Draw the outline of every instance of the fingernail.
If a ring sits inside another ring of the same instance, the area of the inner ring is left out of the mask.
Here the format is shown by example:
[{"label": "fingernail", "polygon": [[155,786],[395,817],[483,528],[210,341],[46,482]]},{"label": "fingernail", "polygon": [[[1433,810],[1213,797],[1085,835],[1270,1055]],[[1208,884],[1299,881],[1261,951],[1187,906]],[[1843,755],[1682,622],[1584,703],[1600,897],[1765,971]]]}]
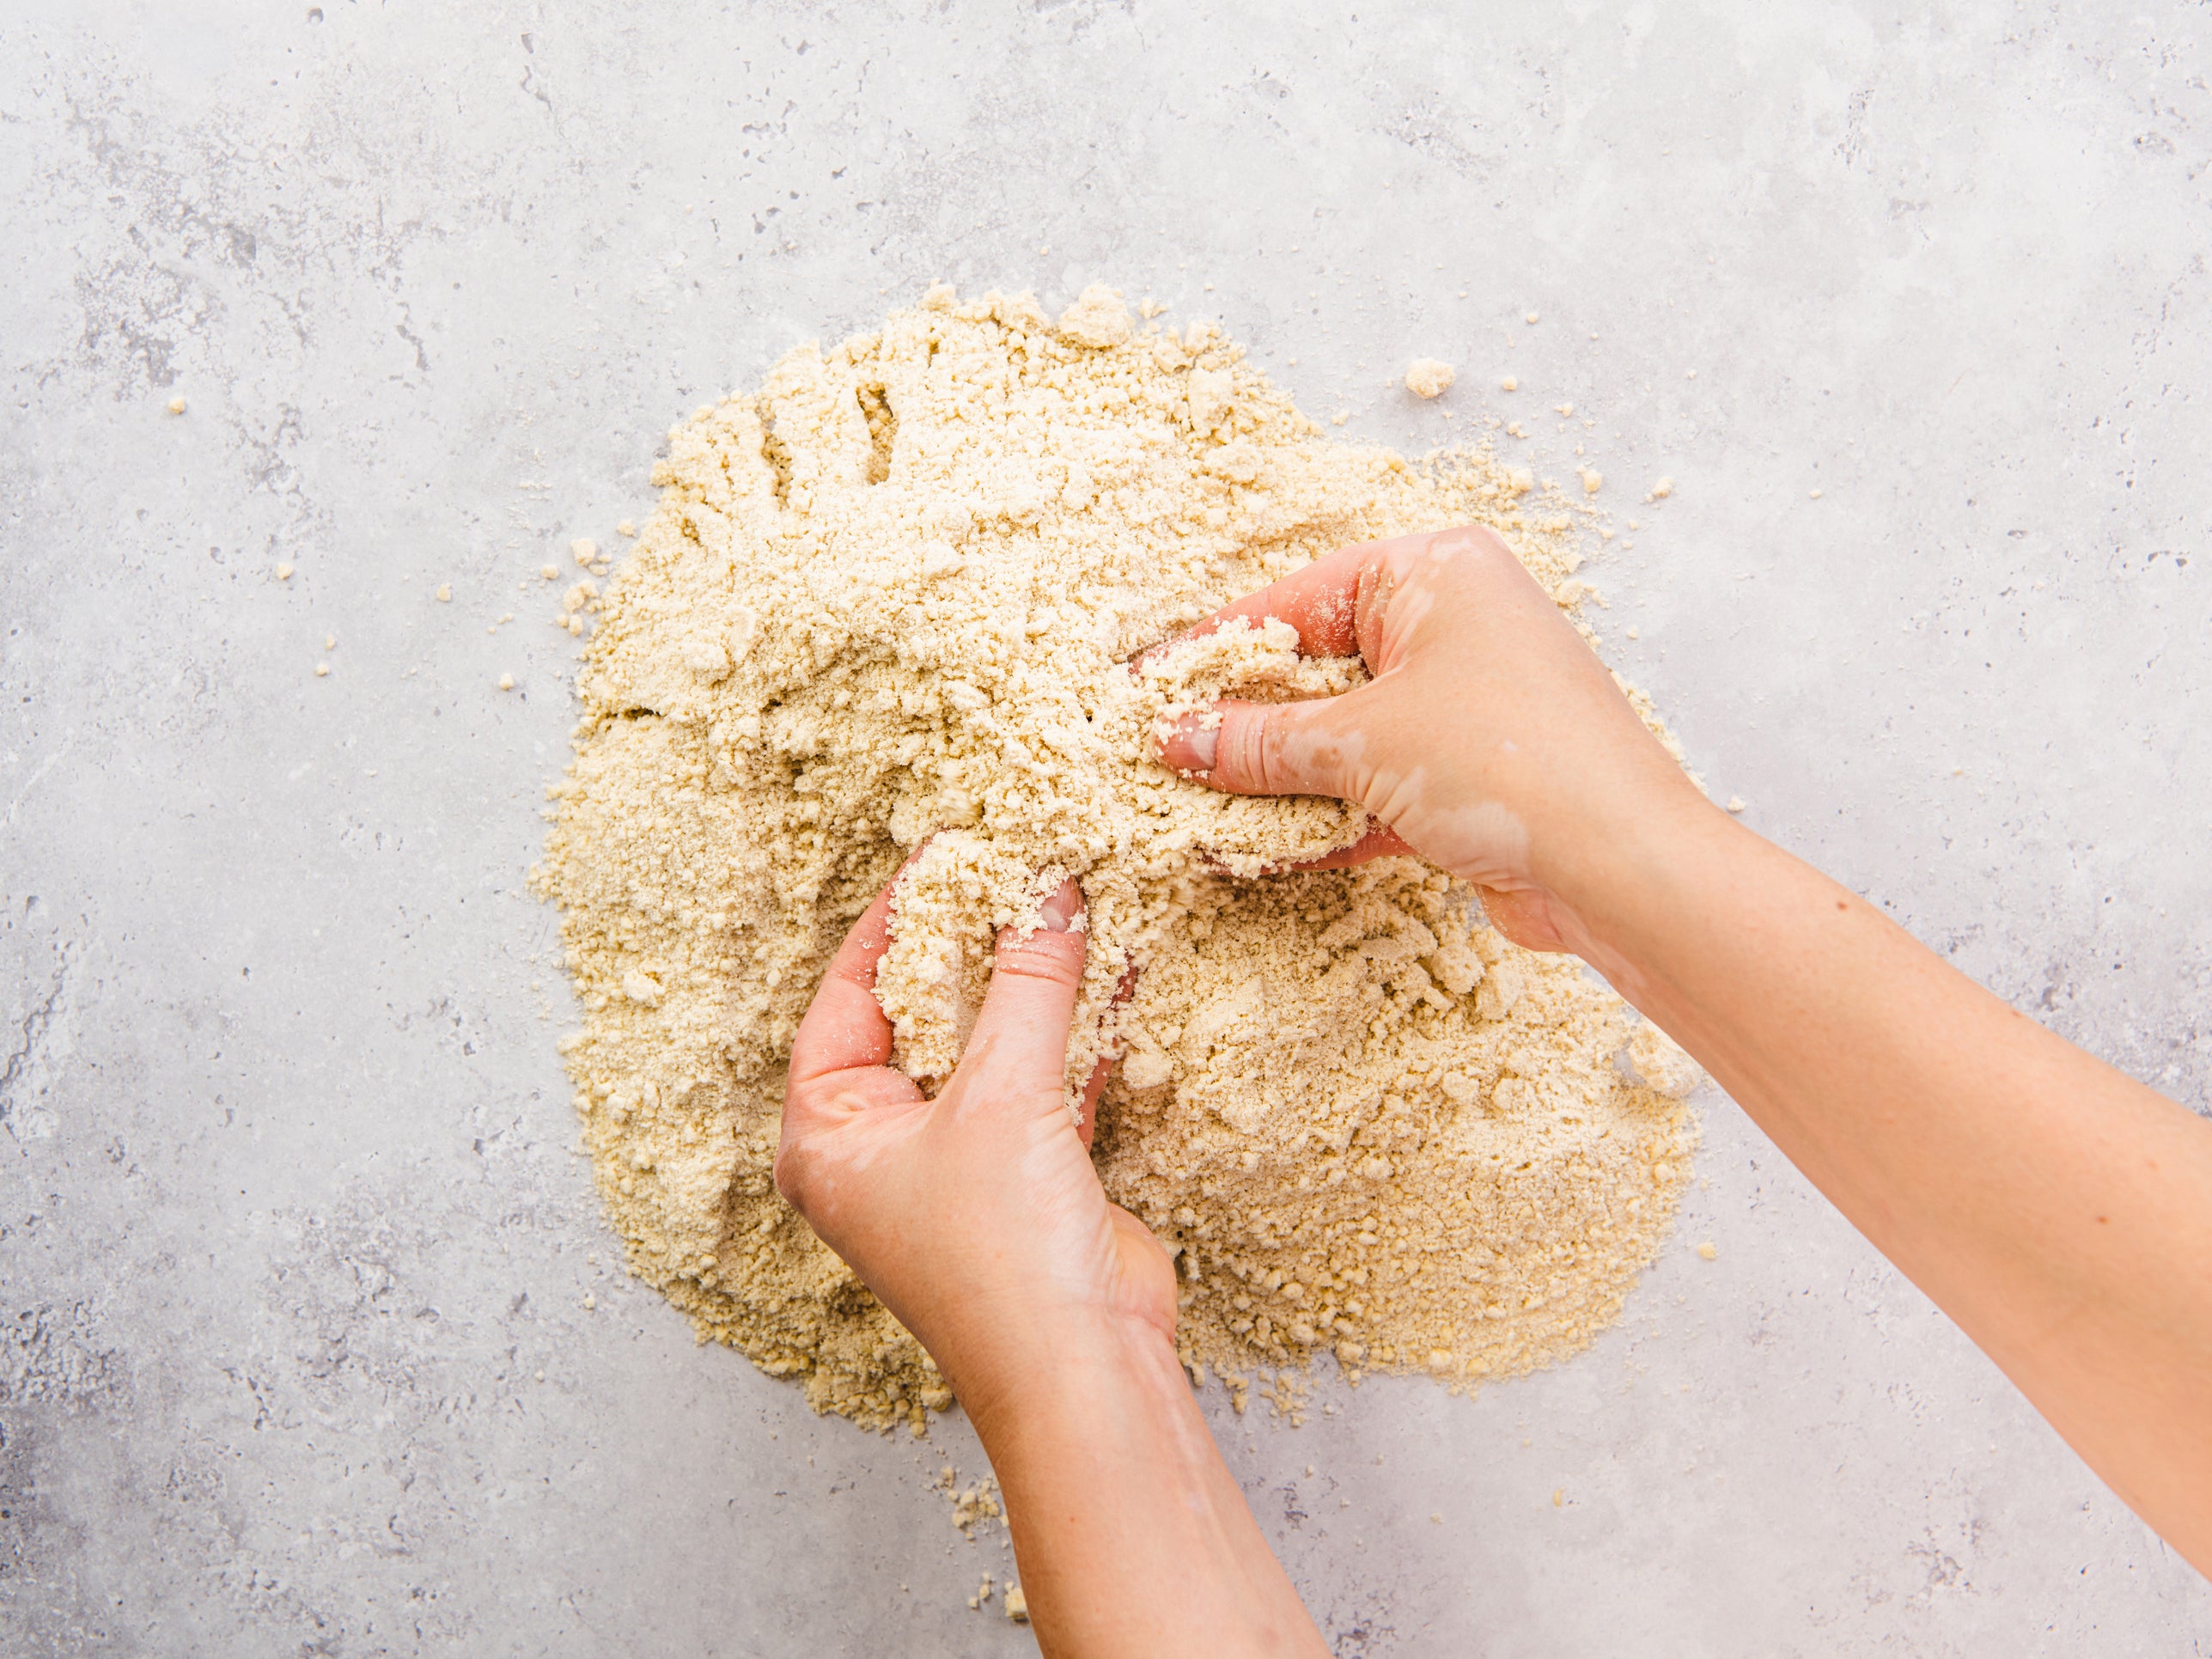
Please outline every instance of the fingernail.
[{"label": "fingernail", "polygon": [[1185,717],[1172,729],[1161,747],[1163,763],[1182,772],[1208,772],[1213,769],[1217,757],[1220,732],[1220,721],[1209,711]]},{"label": "fingernail", "polygon": [[1039,908],[1043,930],[1056,932],[1066,932],[1082,907],[1082,897],[1077,885],[1071,878],[1044,900]]}]

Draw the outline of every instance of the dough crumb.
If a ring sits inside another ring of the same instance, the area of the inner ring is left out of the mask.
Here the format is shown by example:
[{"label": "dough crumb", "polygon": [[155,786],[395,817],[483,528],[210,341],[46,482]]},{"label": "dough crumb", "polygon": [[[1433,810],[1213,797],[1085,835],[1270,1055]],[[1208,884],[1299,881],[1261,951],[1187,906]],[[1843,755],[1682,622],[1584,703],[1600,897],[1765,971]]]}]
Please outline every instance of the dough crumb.
[{"label": "dough crumb", "polygon": [[1028,1623],[1028,1612],[1026,1595],[1018,1583],[1006,1586],[1003,1596],[1003,1610],[1005,1617],[1011,1621],[1024,1624]]},{"label": "dough crumb", "polygon": [[616,528],[618,534],[626,538],[635,538],[638,534],[637,528],[632,521],[625,519],[618,522]]},{"label": "dough crumb", "polygon": [[570,552],[576,564],[580,565],[589,565],[599,557],[599,550],[595,542],[588,538],[578,538],[570,542]]},{"label": "dough crumb", "polygon": [[1441,395],[1453,382],[1456,375],[1451,364],[1435,358],[1423,357],[1415,359],[1408,365],[1404,382],[1408,390],[1422,399],[1433,400]]},{"label": "dough crumb", "polygon": [[1732,814],[1740,814],[1746,810],[1747,803],[1740,795],[1731,795],[1726,804],[1726,810]]},{"label": "dough crumb", "polygon": [[1507,393],[1515,393],[1518,389],[1518,381],[1516,377],[1511,375],[1502,376],[1499,383],[1501,390]]},{"label": "dough crumb", "polygon": [[1131,321],[1120,294],[1100,283],[1087,287],[1074,302],[1063,311],[1057,325],[1061,337],[1080,346],[1100,349],[1124,345],[1134,332]]},{"label": "dough crumb", "polygon": [[289,581],[294,573],[294,566],[288,563],[278,563],[275,568],[275,576],[279,582]]},{"label": "dough crumb", "polygon": [[1524,319],[1525,324],[1534,325],[1540,321],[1540,313],[1533,310],[1525,314]]},{"label": "dough crumb", "polygon": [[174,416],[180,416],[186,412],[187,406],[185,398],[179,396],[171,399],[167,406],[168,412]]},{"label": "dough crumb", "polygon": [[1581,485],[1586,495],[1594,495],[1600,491],[1603,484],[1603,475],[1594,468],[1583,468],[1579,474]]},{"label": "dough crumb", "polygon": [[550,582],[558,579],[561,569],[556,564],[549,563],[540,566],[539,574],[542,580]]},{"label": "dough crumb", "polygon": [[1697,1254],[1703,1259],[1709,1261],[1716,1259],[1718,1253],[1716,1246],[1712,1241],[1703,1241],[1697,1246]]},{"label": "dough crumb", "polygon": [[[1664,499],[1671,496],[1674,488],[1674,482],[1670,476],[1662,475],[1654,484],[1651,490],[1649,498],[1654,500]],[[1636,528],[1632,524],[1631,528]]]},{"label": "dough crumb", "polygon": [[326,662],[320,662],[315,665],[314,673],[317,677],[326,677],[330,672],[330,665]]},{"label": "dough crumb", "polygon": [[503,692],[514,690],[515,684],[515,676],[510,673],[502,673],[497,681],[497,688]]},{"label": "dough crumb", "polygon": [[435,591],[434,597],[440,602],[449,602],[452,597],[452,589],[449,583],[441,583]]}]

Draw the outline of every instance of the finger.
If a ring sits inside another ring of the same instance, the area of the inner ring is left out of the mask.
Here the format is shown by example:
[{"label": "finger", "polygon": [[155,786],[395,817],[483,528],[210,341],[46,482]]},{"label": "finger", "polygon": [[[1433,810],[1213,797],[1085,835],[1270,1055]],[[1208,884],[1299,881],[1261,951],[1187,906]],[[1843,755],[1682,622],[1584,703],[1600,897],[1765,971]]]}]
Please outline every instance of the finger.
[{"label": "finger", "polygon": [[888,945],[894,878],[879,893],[851,929],[832,960],[794,1039],[788,1071],[791,1089],[838,1070],[885,1065],[892,1053],[893,1031],[875,997],[876,969]]},{"label": "finger", "polygon": [[1087,936],[1073,925],[1083,909],[1081,891],[1071,879],[1045,900],[1042,925],[1023,940],[1010,928],[999,936],[991,979],[960,1066],[980,1063],[1002,1070],[1013,1079],[1040,1084],[1047,1078],[1056,1095],[1064,1068],[1069,1032],[1085,959]]},{"label": "finger", "polygon": [[1370,819],[1365,833],[1352,846],[1285,867],[1289,870],[1311,871],[1356,866],[1383,857],[1421,856],[1389,826]]},{"label": "finger", "polygon": [[1298,631],[1301,650],[1307,656],[1358,656],[1357,619],[1362,576],[1386,543],[1368,543],[1344,548],[1319,558],[1294,573],[1221,609],[1177,637],[1177,641],[1206,636],[1234,619],[1247,619],[1256,623],[1272,617],[1289,623]]},{"label": "finger", "polygon": [[1337,697],[1280,704],[1258,704],[1227,698],[1176,723],[1160,744],[1162,764],[1218,790],[1245,795],[1319,795],[1356,799],[1355,766],[1362,741],[1356,732],[1356,708],[1348,720],[1345,705],[1356,704],[1368,687]]},{"label": "finger", "polygon": [[[1080,1141],[1087,1152],[1093,1144],[1096,1126],[1096,1107],[1118,1055],[1102,1057],[1094,1067],[1080,1101],[1077,1126]],[[1138,967],[1133,962],[1123,973],[1109,1006],[1109,1014],[1131,998],[1138,974]]]}]

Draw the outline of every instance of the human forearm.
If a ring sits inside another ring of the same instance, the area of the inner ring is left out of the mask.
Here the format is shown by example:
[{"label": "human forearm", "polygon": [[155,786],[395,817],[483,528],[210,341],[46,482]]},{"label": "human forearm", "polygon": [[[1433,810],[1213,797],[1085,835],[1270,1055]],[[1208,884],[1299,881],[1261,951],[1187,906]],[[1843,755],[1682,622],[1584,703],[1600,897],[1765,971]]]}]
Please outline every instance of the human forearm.
[{"label": "human forearm", "polygon": [[1612,864],[1618,881],[1571,893],[1582,936],[1573,941],[1629,997],[1690,1049],[1815,1184],[1997,1361],[2093,1467],[2200,1566],[2212,1559],[2212,1126],[2063,1042],[1950,968],[1863,900],[1710,809],[1663,821],[1642,855]]},{"label": "human forearm", "polygon": [[1213,1442],[1167,1339],[1155,1328],[1118,1321],[1085,1321],[1039,1340],[1027,1375],[996,1384],[970,1409],[1004,1493],[1024,1589],[1042,1650],[1051,1655],[1107,1656],[1191,1652],[1225,1656],[1323,1653],[1326,1650]]}]

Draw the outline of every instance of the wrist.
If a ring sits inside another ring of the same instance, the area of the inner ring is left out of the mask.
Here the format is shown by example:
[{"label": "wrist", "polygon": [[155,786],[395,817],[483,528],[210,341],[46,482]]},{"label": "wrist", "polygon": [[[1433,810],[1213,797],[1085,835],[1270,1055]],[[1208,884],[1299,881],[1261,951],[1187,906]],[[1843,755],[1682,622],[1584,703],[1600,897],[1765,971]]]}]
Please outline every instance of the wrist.
[{"label": "wrist", "polygon": [[1610,920],[1633,905],[1636,897],[1682,868],[1685,861],[1713,839],[1746,832],[1670,765],[1670,775],[1649,788],[1610,792],[1601,798],[1563,802],[1532,826],[1529,865],[1536,883],[1602,937]]},{"label": "wrist", "polygon": [[1169,1334],[1149,1320],[1097,1308],[1074,1308],[1001,1320],[989,1340],[970,1344],[952,1361],[937,1357],[966,1412],[996,1465],[1002,1449],[1011,1453],[1027,1436],[1069,1416],[1092,1413],[1118,1399],[1127,1404],[1141,1398],[1189,1400],[1189,1387]]}]

